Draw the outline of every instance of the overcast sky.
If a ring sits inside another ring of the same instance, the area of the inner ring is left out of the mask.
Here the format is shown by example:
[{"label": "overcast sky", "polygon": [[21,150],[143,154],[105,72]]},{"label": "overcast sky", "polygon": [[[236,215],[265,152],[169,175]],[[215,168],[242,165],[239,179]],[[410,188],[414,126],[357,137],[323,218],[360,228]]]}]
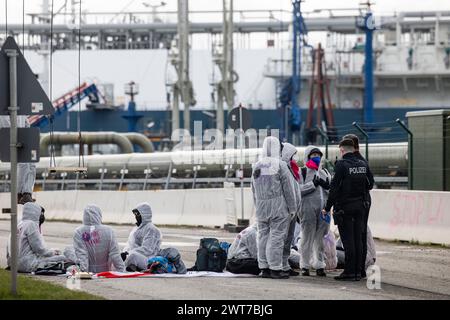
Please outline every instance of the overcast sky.
[{"label": "overcast sky", "polygon": [[[384,14],[405,11],[450,10],[450,0],[376,0],[373,10],[376,14]],[[122,10],[127,11],[149,11],[142,3],[159,4],[161,1],[151,0],[82,0],[83,10],[94,11],[101,11],[118,12]],[[234,9],[239,10],[252,9],[291,10],[291,0],[234,0]],[[359,3],[363,0],[306,0],[302,5],[304,11],[310,11],[318,9],[339,8],[358,8]],[[3,24],[5,20],[5,2],[8,1],[8,22],[17,23],[21,23],[22,19],[22,0],[0,0],[0,24]],[[190,10],[220,10],[222,7],[222,0],[189,0]],[[41,11],[42,0],[25,0],[25,13],[35,13]],[[176,10],[177,6],[177,0],[163,0],[167,3],[163,10]],[[54,0],[54,5],[55,11],[63,5],[66,0]],[[47,0],[51,3],[53,0]],[[71,0],[66,1],[70,3]]]}]

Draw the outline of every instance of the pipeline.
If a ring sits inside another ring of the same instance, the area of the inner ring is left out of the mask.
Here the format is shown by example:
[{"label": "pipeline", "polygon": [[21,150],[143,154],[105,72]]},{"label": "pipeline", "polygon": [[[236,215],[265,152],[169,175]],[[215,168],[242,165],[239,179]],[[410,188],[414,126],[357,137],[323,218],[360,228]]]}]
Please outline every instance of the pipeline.
[{"label": "pipeline", "polygon": [[128,139],[133,145],[136,145],[140,147],[144,153],[150,153],[154,152],[154,146],[152,142],[144,135],[139,133],[131,132],[127,132],[129,133],[121,133],[121,136],[122,135]]},{"label": "pipeline", "polygon": [[[129,139],[122,135],[115,132],[81,132],[81,143],[89,145],[100,144],[115,144],[119,146],[121,153],[133,153],[133,146]],[[79,132],[53,132],[53,145],[59,145],[76,144],[80,143],[79,138]],[[49,154],[48,150],[51,143],[51,137],[50,133],[45,135],[41,135],[40,146],[40,156],[48,156]]]},{"label": "pipeline", "polygon": [[[124,168],[128,169],[127,177],[140,177],[144,175],[144,170],[151,169],[153,176],[166,176],[170,169],[175,170],[173,177],[184,177],[190,176],[198,169],[198,177],[223,177],[227,169],[233,172],[240,167],[240,149],[224,149],[224,150],[178,151],[170,152],[136,153],[105,155],[92,155],[84,157],[89,177],[94,178],[99,176],[99,169],[106,168],[109,174],[115,174]],[[408,143],[375,143],[369,145],[370,164],[373,174],[379,176],[407,176],[408,162]],[[261,152],[261,148],[244,149],[243,153],[245,158],[244,171],[246,176],[250,176],[252,164],[256,162]],[[79,160],[77,156],[55,157],[56,167],[72,167],[77,166]],[[38,176],[49,169],[49,159],[42,157],[36,166]],[[334,161],[338,156],[339,152],[338,145],[329,146],[329,160]],[[0,174],[5,174],[9,172],[9,164],[0,163]],[[305,147],[297,147],[299,158],[302,159]],[[320,147],[324,153],[325,147]],[[364,156],[364,150],[361,151]]]}]

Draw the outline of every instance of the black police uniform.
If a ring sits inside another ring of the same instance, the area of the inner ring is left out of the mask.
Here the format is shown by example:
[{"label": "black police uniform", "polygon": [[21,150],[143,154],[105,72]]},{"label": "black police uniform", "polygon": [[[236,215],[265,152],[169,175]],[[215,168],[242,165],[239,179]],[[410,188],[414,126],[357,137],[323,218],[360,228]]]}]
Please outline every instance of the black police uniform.
[{"label": "black police uniform", "polygon": [[354,154],[358,159],[364,161],[368,167],[367,172],[367,176],[369,184],[368,190],[365,196],[366,205],[365,208],[365,214],[363,219],[362,242],[363,253],[362,254],[362,260],[361,273],[362,277],[365,277],[366,273],[365,263],[367,254],[367,228],[370,208],[371,206],[371,197],[369,191],[373,189],[374,184],[374,180],[373,175],[368,164],[368,161],[361,155],[359,151],[355,151]]},{"label": "black police uniform", "polygon": [[335,170],[335,174],[331,183],[330,190],[325,210],[329,212],[332,206],[335,213],[342,209],[344,212],[342,220],[338,222],[339,231],[343,244],[345,252],[345,268],[340,278],[359,280],[361,276],[362,256],[362,238],[363,224],[366,210],[365,197],[368,192],[370,185],[367,175],[368,167],[366,162],[357,158],[354,153],[348,153],[343,156],[343,159],[336,162]]}]

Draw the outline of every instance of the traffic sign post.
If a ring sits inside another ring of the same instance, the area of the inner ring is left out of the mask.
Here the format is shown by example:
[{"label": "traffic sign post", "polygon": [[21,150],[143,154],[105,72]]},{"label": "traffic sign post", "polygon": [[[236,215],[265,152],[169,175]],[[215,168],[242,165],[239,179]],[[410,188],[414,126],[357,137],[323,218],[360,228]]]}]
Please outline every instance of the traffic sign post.
[{"label": "traffic sign post", "polygon": [[18,255],[17,232],[17,112],[18,108],[17,103],[17,51],[13,49],[5,50],[7,56],[9,59],[9,77],[10,101],[8,109],[10,113],[10,140],[11,186],[10,190],[11,194],[11,273],[12,277],[11,282],[11,293],[16,296],[17,292],[17,276],[18,268],[17,264],[18,260],[17,255]]},{"label": "traffic sign post", "polygon": [[1,50],[0,57],[0,79],[0,115],[10,115],[10,129],[1,129],[0,134],[1,140],[9,140],[9,149],[1,150],[1,162],[10,162],[11,166],[10,172],[11,174],[11,206],[10,210],[11,218],[11,257],[10,261],[11,271],[11,294],[17,295],[18,250],[17,223],[17,162],[39,162],[39,128],[18,128],[17,123],[18,115],[28,115],[53,114],[54,110],[52,105],[21,53],[19,48],[13,37],[8,37],[5,42]]},{"label": "traffic sign post", "polygon": [[248,221],[244,217],[244,161],[243,157],[244,139],[244,134],[251,126],[252,119],[249,110],[243,107],[241,103],[239,106],[235,108],[229,113],[228,118],[228,124],[231,128],[235,130],[239,129],[240,139],[240,157],[241,161],[240,166],[240,176],[239,176],[241,183],[240,187],[241,189],[241,219],[238,219],[238,227],[237,231],[243,229],[248,226]]}]

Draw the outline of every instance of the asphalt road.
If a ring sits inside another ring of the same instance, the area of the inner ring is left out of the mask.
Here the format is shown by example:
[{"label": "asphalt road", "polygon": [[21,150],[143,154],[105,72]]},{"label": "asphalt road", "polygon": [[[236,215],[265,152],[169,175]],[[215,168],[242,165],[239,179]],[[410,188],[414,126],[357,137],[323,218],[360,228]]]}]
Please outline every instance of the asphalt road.
[{"label": "asphalt road", "polygon": [[[167,299],[171,300],[214,299],[235,300],[248,299],[253,300],[276,299],[433,299],[450,299],[450,249],[384,242],[377,240],[377,264],[381,270],[381,289],[368,289],[366,281],[356,282],[338,282],[331,277],[340,273],[339,271],[329,272],[327,278],[309,277],[292,277],[287,280],[278,280],[254,278],[175,278],[107,279],[83,280],[81,284],[82,290],[111,299]],[[235,235],[222,230],[186,228],[172,228],[162,227],[163,239],[163,247],[172,246],[178,248],[188,268],[195,262],[195,254],[200,238],[207,236],[215,237],[223,241],[232,242]],[[45,222],[44,227],[45,240],[49,247],[61,249],[71,244],[72,234],[77,224],[58,222]],[[6,267],[6,255],[5,250],[7,238],[9,234],[9,221],[0,219],[0,267]],[[113,226],[120,245],[124,245],[132,226]],[[41,279],[65,285],[66,279],[58,277],[41,277]]]}]

